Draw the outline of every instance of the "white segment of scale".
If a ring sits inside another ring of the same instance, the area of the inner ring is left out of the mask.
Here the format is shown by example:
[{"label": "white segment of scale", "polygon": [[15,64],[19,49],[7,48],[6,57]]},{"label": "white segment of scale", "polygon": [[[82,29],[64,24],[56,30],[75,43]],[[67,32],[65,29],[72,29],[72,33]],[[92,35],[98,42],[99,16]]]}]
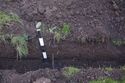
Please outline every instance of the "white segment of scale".
[{"label": "white segment of scale", "polygon": [[47,55],[46,52],[43,52],[43,58],[46,59],[47,59]]},{"label": "white segment of scale", "polygon": [[40,28],[40,27],[42,24],[43,23],[39,22],[36,24],[36,28]]},{"label": "white segment of scale", "polygon": [[41,31],[41,29],[37,29],[37,31]]},{"label": "white segment of scale", "polygon": [[44,46],[44,43],[43,38],[39,38],[40,46]]}]

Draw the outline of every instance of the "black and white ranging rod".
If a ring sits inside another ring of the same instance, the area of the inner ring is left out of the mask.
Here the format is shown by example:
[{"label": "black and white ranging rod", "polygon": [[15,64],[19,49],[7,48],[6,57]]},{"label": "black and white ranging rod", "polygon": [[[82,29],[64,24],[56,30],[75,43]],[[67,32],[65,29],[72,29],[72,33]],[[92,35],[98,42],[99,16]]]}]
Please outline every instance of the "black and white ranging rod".
[{"label": "black and white ranging rod", "polygon": [[44,60],[48,58],[47,55],[46,51],[45,50],[45,46],[43,38],[41,34],[41,29],[40,28],[42,24],[43,23],[39,22],[36,24],[36,29],[38,37],[39,45],[40,45],[40,49],[42,53],[43,58]]}]

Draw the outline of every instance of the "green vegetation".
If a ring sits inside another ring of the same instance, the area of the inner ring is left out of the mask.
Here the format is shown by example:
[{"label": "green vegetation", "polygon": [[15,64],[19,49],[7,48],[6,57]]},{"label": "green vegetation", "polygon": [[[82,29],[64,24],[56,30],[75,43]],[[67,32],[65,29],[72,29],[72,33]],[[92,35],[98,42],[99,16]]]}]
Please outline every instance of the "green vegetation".
[{"label": "green vegetation", "polygon": [[91,83],[125,83],[125,80],[114,80],[110,78],[106,78],[106,79],[99,80],[95,80],[88,82]]},{"label": "green vegetation", "polygon": [[76,38],[77,42],[81,44],[87,44],[85,43],[92,44],[101,44],[106,43],[108,39],[103,35],[98,33],[94,35],[91,37],[86,36],[88,35],[82,35],[82,34]]},{"label": "green vegetation", "polygon": [[107,71],[112,71],[114,69],[111,67],[107,67],[103,69]]},{"label": "green vegetation", "polygon": [[0,42],[9,43],[13,45],[16,49],[17,53],[17,60],[19,55],[20,58],[24,57],[28,54],[28,50],[27,43],[28,37],[25,35],[23,35],[15,36],[11,34],[7,34],[3,35],[0,35]]},{"label": "green vegetation", "polygon": [[53,27],[55,28],[50,28],[49,31],[50,33],[54,34],[54,40],[56,40],[59,44],[60,40],[62,40],[66,39],[66,38],[70,33],[70,26],[67,24],[65,22],[61,28]]},{"label": "green vegetation", "polygon": [[12,34],[6,34],[4,35],[0,35],[0,42],[4,42],[5,43],[9,42],[9,39],[10,41],[13,36]]},{"label": "green vegetation", "polygon": [[73,67],[65,67],[63,70],[63,75],[69,78],[74,76],[75,75],[79,72],[80,72],[80,69]]},{"label": "green vegetation", "polygon": [[8,14],[8,13],[1,11],[0,12],[0,42],[5,42],[3,43],[8,42],[12,44],[14,44],[12,45],[16,48],[17,52],[17,60],[19,55],[20,59],[21,58],[27,55],[28,54],[27,41],[27,36],[25,35],[14,36],[14,34],[8,34],[4,32],[4,29],[7,30],[2,26],[12,22],[20,22],[20,19],[16,14],[12,13]]},{"label": "green vegetation", "polygon": [[120,69],[125,71],[125,66],[121,66]]},{"label": "green vegetation", "polygon": [[53,36],[54,42],[55,40],[58,44],[61,40],[65,40],[67,38],[71,31],[70,28],[69,24],[64,23],[61,27],[55,27],[47,29],[45,27],[44,23],[41,22],[42,25],[40,27],[42,33],[48,32],[54,35]]},{"label": "green vegetation", "polygon": [[13,22],[18,22],[19,21],[19,17],[15,14],[14,13],[10,14],[8,14],[2,11],[0,11],[0,26],[2,26],[2,25],[15,21]]},{"label": "green vegetation", "polygon": [[99,80],[95,80],[88,82],[91,83],[118,83],[118,81],[116,81],[110,78],[105,78],[107,79]]},{"label": "green vegetation", "polygon": [[117,83],[125,83],[125,80],[122,80]]},{"label": "green vegetation", "polygon": [[125,45],[125,40],[118,39],[120,40],[112,40],[112,43],[117,46]]},{"label": "green vegetation", "polygon": [[68,24],[64,23],[63,26],[62,30],[61,28],[60,31],[62,35],[63,40],[64,39],[69,35],[70,31],[70,26]]},{"label": "green vegetation", "polygon": [[11,39],[11,43],[13,44],[16,49],[18,53],[17,54],[17,60],[19,55],[20,59],[21,58],[26,56],[28,53],[27,40],[27,36],[25,35],[21,35],[23,36],[16,36]]}]

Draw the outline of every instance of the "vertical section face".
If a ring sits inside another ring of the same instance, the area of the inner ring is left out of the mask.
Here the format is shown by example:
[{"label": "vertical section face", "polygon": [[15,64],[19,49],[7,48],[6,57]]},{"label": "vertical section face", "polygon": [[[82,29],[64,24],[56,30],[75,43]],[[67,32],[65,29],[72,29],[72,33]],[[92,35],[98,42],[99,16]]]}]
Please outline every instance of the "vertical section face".
[{"label": "vertical section face", "polygon": [[44,43],[43,38],[39,38],[40,46],[44,46]]},{"label": "vertical section face", "polygon": [[47,59],[47,55],[46,52],[43,52],[43,58],[46,59]]}]

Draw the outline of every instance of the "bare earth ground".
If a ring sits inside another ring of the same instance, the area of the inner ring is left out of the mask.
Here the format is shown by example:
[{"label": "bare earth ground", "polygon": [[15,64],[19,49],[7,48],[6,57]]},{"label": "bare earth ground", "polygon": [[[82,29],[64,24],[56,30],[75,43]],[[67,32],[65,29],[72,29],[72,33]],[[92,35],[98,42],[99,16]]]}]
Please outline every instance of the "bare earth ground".
[{"label": "bare earth ground", "polygon": [[74,76],[70,78],[65,77],[63,73],[62,74],[63,70],[64,69],[59,70],[55,69],[40,69],[36,71],[30,71],[26,73],[22,74],[18,73],[14,70],[0,70],[0,73],[1,83],[89,83],[90,79],[91,80],[102,78],[110,77],[116,80],[120,80],[120,79],[124,78],[125,74],[125,71],[117,69],[113,69],[112,71],[107,71],[102,69],[96,68],[88,68],[86,69],[81,69],[81,71]]},{"label": "bare earth ground", "polygon": [[[85,67],[84,63],[85,59],[87,62],[88,60],[92,61],[94,61],[87,64],[90,64],[99,60],[102,61],[120,61],[124,66],[125,60],[125,50],[124,52],[125,47],[124,45],[120,46],[116,46],[112,44],[112,40],[125,39],[125,1],[123,0],[12,0],[10,1],[0,0],[0,10],[10,13],[14,13],[20,16],[20,17],[22,21],[23,25],[18,24],[14,23],[8,26],[9,32],[10,33],[17,28],[17,30],[13,32],[16,34],[20,34],[24,33],[20,27],[24,27],[29,36],[32,36],[36,34],[35,29],[35,25],[36,21],[41,21],[45,24],[45,28],[56,27],[54,26],[59,26],[64,23],[69,23],[71,27],[72,32],[66,40],[62,41],[58,44],[54,44],[53,41],[53,37],[48,33],[44,33],[44,37],[46,42],[46,46],[47,52],[50,58],[53,54],[57,60],[59,59],[60,61],[57,61],[58,64],[61,60],[65,62],[65,59],[69,59],[75,61],[73,62],[67,62],[70,66],[70,64],[81,65],[81,66]],[[40,69],[36,71],[32,71],[28,72],[32,66],[31,70],[35,70],[39,68],[42,68],[41,63],[42,62],[36,61],[29,61],[23,62],[9,61],[11,57],[11,59],[16,57],[16,53],[14,49],[13,49],[11,45],[3,44],[3,42],[0,46],[0,69],[12,69],[10,70],[0,70],[0,83],[43,83],[44,81],[48,81],[44,83],[88,83],[88,81],[102,77],[111,77],[115,79],[119,79],[124,78],[125,74],[125,71],[117,69],[115,69],[112,71],[108,72],[98,68],[89,68],[85,69],[83,68],[80,73],[72,78],[68,79],[63,76],[61,70],[53,69],[55,70],[49,69]],[[28,58],[35,59],[39,59],[42,57],[41,56],[38,44],[36,41],[38,39],[34,38],[33,39],[29,41],[29,53]],[[66,66],[66,64],[67,63],[62,63],[64,66],[57,65],[57,67],[62,67]],[[84,42],[81,42],[81,39],[86,40],[88,40]],[[114,62],[115,66],[119,65],[118,63]],[[75,62],[78,62],[78,63],[75,64]],[[99,63],[100,63],[98,66],[102,63],[98,62]],[[100,41],[102,42],[98,42],[98,40]],[[80,61],[84,61],[83,62],[79,62]],[[42,82],[38,81],[42,80]],[[111,64],[110,62],[108,65]],[[23,73],[26,72],[28,73]]]},{"label": "bare earth ground", "polygon": [[[13,24],[9,26],[10,32],[11,34],[11,30],[18,28],[18,30],[14,33],[19,34],[23,33],[23,31],[21,31],[20,27],[24,27],[26,31],[31,37],[36,34],[35,29],[35,22],[37,21],[41,21],[45,24],[45,28],[56,27],[54,26],[59,26],[64,23],[69,23],[71,27],[72,32],[66,40],[62,41],[58,44],[53,44],[53,37],[48,33],[44,33],[44,37],[46,42],[46,47],[49,57],[50,55],[51,58],[52,54],[56,56],[56,58],[65,57],[83,57],[83,59],[87,59],[91,58],[96,59],[102,59],[106,60],[115,59],[124,59],[124,53],[125,55],[124,49],[124,45],[118,47],[112,44],[112,40],[117,40],[121,39],[124,40],[125,36],[125,29],[124,31],[125,25],[125,14],[124,16],[125,10],[124,6],[125,2],[122,0],[121,1],[115,0],[78,0],[80,1],[74,0],[13,0],[11,1],[0,1],[0,9],[9,13],[14,13],[20,16],[22,20],[23,26],[22,26],[18,24]],[[29,51],[30,51],[28,56],[32,58],[34,57],[39,58],[41,54],[36,50],[39,50],[38,43],[36,42],[37,38],[35,38],[29,41]],[[11,49],[12,47],[7,45],[3,46],[3,44],[0,49],[0,57],[11,57],[9,58],[15,57],[15,51]],[[100,41],[102,42],[97,42]]]}]

